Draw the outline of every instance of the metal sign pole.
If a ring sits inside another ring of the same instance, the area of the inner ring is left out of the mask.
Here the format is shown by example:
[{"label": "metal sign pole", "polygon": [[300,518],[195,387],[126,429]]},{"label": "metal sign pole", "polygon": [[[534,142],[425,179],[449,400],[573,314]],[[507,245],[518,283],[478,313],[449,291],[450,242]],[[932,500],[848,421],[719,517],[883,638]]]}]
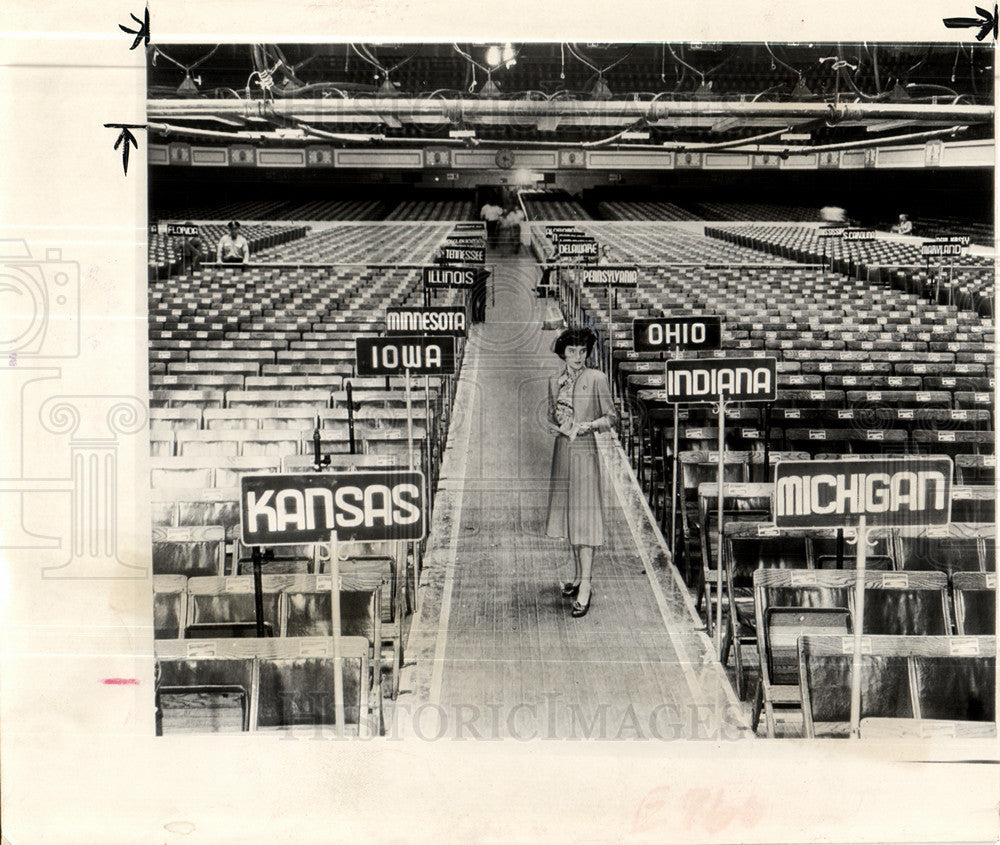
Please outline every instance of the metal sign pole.
[{"label": "metal sign pole", "polygon": [[330,535],[329,548],[331,583],[331,619],[335,668],[334,675],[334,699],[336,730],[338,738],[343,738],[345,732],[344,679],[343,675],[344,669],[341,642],[341,620],[340,585],[337,532],[333,531]]},{"label": "metal sign pole", "polygon": [[613,315],[612,288],[610,282],[607,286],[608,312],[608,330],[607,335],[608,349],[606,359],[607,367],[606,372],[610,385],[612,397],[612,405],[615,401],[615,385],[612,376],[613,333]]},{"label": "metal sign pole", "polygon": [[262,554],[260,546],[254,546],[251,553],[252,557],[253,580],[254,584],[254,599],[256,630],[256,637],[261,638],[265,636],[263,613],[262,566]]},{"label": "metal sign pole", "polygon": [[412,471],[414,467],[413,450],[412,410],[410,370],[407,366],[405,370],[405,384],[406,402],[407,424],[408,467]]},{"label": "metal sign pole", "polygon": [[[724,477],[724,451],[725,401],[721,393],[718,405],[718,456],[717,483],[718,489],[717,502],[717,597],[715,643],[716,650],[721,660],[721,647],[723,560],[724,521],[723,517],[724,505],[724,495],[723,491]],[[730,591],[733,585],[729,585]]]},{"label": "metal sign pole", "polygon": [[865,592],[865,570],[868,540],[866,517],[863,513],[859,518],[856,537],[857,547],[857,561],[855,591],[854,636],[853,656],[851,674],[850,733],[851,738],[858,738],[860,721],[861,699],[862,646]]},{"label": "metal sign pole", "polygon": [[[671,524],[670,547],[674,565],[677,564],[676,533],[676,517],[678,494],[679,448],[679,403],[673,403],[673,433],[672,438],[673,444],[672,465],[671,502]],[[667,368],[668,360],[664,359],[664,382],[665,398],[667,394]],[[680,346],[675,346],[674,355],[680,358]]]},{"label": "metal sign pole", "polygon": [[353,390],[352,382],[348,380],[345,385],[346,395],[348,421],[349,449],[350,454],[356,454],[357,448],[355,433]]},{"label": "metal sign pole", "polygon": [[[429,375],[425,375],[424,385],[425,389],[425,436],[424,440],[427,445],[426,454],[425,499],[429,507],[424,509],[423,520],[423,532],[425,536],[429,533],[428,513],[432,505],[433,485],[433,475],[434,439],[431,434],[431,424]],[[414,569],[414,582],[415,604],[420,572],[415,564]]]}]

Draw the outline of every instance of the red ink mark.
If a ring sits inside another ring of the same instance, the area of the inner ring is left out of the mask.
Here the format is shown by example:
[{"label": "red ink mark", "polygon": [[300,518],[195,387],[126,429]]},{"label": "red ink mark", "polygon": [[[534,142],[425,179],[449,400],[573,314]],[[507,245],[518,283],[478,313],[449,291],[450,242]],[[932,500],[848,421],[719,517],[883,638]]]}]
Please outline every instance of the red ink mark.
[{"label": "red ink mark", "polygon": [[667,794],[670,790],[670,786],[662,786],[653,789],[643,798],[635,814],[631,833],[642,833],[664,825],[669,821],[666,817],[666,811],[668,807]]},{"label": "red ink mark", "polygon": [[764,805],[753,795],[743,798],[732,795],[721,789],[701,788],[691,788],[679,796],[670,796],[670,786],[660,786],[649,791],[642,800],[632,820],[632,833],[647,833],[656,829],[679,826],[688,830],[699,828],[715,835],[728,827],[749,828],[759,824],[764,814]]},{"label": "red ink mark", "polygon": [[101,682],[106,685],[117,685],[121,686],[128,685],[139,685],[139,680],[134,678],[106,678]]}]

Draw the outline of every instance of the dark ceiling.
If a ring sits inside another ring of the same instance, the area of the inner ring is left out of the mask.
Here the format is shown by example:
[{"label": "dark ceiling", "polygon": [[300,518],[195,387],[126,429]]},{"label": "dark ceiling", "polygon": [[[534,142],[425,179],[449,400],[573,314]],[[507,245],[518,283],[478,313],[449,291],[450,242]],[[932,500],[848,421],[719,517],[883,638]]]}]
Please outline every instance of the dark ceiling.
[{"label": "dark ceiling", "polygon": [[[386,99],[401,97],[445,100],[533,100],[541,102],[591,101],[783,103],[838,103],[979,106],[993,105],[993,50],[982,45],[903,44],[581,44],[561,43],[355,44],[158,45],[149,47],[148,94],[150,101],[187,100],[193,104],[207,100],[252,101]],[[733,120],[729,126],[693,121],[676,126],[650,125],[650,142],[714,140],[747,137],[762,130],[750,122]],[[571,124],[564,121],[554,135],[542,122],[525,127],[496,125],[489,127],[489,139],[584,141],[610,133],[600,122]],[[863,139],[876,129],[866,125],[829,126],[820,121],[808,126],[814,143]],[[247,128],[229,110],[212,119],[194,113],[173,119],[189,127],[221,133]],[[434,136],[427,128],[389,122],[377,130],[386,137]],[[992,137],[992,119],[970,127],[964,138]],[[357,122],[330,120],[323,125],[327,131],[357,131]],[[440,125],[442,138],[460,125]]]}]

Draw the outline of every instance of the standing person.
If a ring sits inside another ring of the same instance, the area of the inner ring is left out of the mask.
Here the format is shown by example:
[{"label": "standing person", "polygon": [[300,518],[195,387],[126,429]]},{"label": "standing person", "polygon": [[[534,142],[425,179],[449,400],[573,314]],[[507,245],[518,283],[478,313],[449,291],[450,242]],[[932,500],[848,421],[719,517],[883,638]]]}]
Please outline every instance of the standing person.
[{"label": "standing person", "polygon": [[585,366],[598,338],[590,328],[571,328],[558,335],[552,351],[565,362],[565,368],[548,380],[548,431],[556,437],[552,462],[546,534],[550,537],[568,539],[575,569],[573,580],[562,585],[562,596],[575,599],[570,614],[577,619],[587,614],[591,603],[594,550],[604,542],[604,519],[600,465],[594,431],[612,429],[616,418],[609,385],[604,373]]},{"label": "standing person", "polygon": [[495,204],[487,203],[481,208],[480,217],[486,222],[487,236],[488,245],[494,248],[497,244],[497,240],[500,221],[503,216],[503,209]]},{"label": "standing person", "polygon": [[546,256],[542,265],[540,281],[536,284],[536,295],[541,298],[548,297],[550,293],[557,284],[553,281],[553,274],[558,274],[558,267],[559,257],[557,252],[554,248],[552,253]]},{"label": "standing person", "polygon": [[474,269],[476,274],[475,280],[471,289],[471,322],[476,323],[483,323],[486,319],[487,293],[487,281],[490,275],[489,271],[482,267],[478,267]]},{"label": "standing person", "polygon": [[[207,256],[207,250],[203,239],[200,233],[191,235],[185,237],[182,244],[182,260],[185,271],[192,272],[198,270],[202,262]],[[184,225],[193,227],[192,223],[189,222]]]},{"label": "standing person", "polygon": [[217,249],[217,261],[221,263],[236,263],[247,264],[249,260],[249,246],[247,241],[240,232],[240,223],[232,220],[228,225],[228,234],[220,238]]},{"label": "standing person", "polygon": [[521,246],[521,234],[522,224],[525,220],[524,213],[516,204],[507,214],[505,218],[505,222],[508,228],[515,254],[519,254]]}]

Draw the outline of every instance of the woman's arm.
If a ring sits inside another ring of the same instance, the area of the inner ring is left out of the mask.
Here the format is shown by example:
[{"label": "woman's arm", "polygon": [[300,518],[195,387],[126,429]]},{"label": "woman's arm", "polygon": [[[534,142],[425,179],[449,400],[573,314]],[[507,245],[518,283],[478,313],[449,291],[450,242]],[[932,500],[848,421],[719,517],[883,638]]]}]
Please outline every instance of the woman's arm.
[{"label": "woman's arm", "polygon": [[547,381],[548,397],[548,404],[547,419],[550,424],[557,427],[555,411],[556,405],[556,399],[553,390],[553,383],[551,378]]},{"label": "woman's arm", "polygon": [[588,423],[584,423],[581,427],[583,431],[609,431],[613,429],[617,415],[612,399],[608,380],[601,371],[593,370],[595,384],[594,388],[600,415]]}]

